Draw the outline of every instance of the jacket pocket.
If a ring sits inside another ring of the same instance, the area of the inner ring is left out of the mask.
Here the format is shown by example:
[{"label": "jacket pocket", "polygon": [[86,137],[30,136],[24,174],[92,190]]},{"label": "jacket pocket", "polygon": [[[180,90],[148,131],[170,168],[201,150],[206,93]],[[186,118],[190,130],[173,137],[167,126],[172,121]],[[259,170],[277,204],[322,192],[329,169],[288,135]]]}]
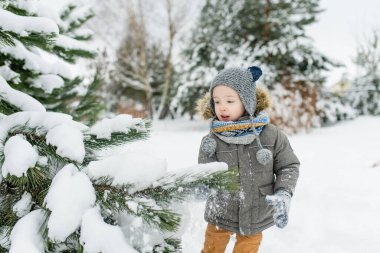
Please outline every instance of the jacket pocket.
[{"label": "jacket pocket", "polygon": [[274,186],[271,182],[271,184],[262,186],[260,187],[259,188],[260,195],[263,196],[272,195],[274,192]]},{"label": "jacket pocket", "polygon": [[223,162],[227,164],[229,168],[238,166],[238,160],[237,153],[237,149],[233,150],[219,151],[216,152],[217,161],[219,162]]},{"label": "jacket pocket", "polygon": [[211,194],[208,199],[206,204],[205,217],[210,220],[223,223],[223,221],[231,222],[236,223],[238,222],[239,208],[240,201],[239,200],[239,192],[218,191],[214,194]]},{"label": "jacket pocket", "polygon": [[271,184],[259,187],[259,207],[258,222],[261,222],[268,219],[272,218],[273,212],[273,208],[267,204],[265,197],[268,195],[272,195],[274,192],[274,186],[271,182]]}]

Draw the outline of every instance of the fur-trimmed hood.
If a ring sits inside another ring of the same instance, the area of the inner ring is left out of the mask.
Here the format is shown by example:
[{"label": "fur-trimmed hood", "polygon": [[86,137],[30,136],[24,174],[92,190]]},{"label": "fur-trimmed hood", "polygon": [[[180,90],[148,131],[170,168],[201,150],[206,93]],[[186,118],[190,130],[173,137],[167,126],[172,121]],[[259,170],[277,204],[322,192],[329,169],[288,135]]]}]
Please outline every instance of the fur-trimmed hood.
[{"label": "fur-trimmed hood", "polygon": [[[265,109],[269,109],[271,107],[271,103],[269,94],[267,90],[259,86],[256,86],[256,90],[257,102],[255,114]],[[210,94],[208,91],[202,98],[197,101],[197,105],[196,109],[199,114],[205,119],[209,119],[213,117],[214,116],[211,110],[210,103]]]}]

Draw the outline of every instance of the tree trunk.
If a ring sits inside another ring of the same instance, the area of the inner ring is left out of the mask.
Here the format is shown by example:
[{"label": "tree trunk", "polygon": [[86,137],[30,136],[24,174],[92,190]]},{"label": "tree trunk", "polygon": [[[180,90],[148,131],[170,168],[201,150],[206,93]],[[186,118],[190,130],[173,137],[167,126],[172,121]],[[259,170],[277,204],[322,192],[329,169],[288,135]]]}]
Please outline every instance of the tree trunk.
[{"label": "tree trunk", "polygon": [[267,44],[269,41],[269,37],[271,30],[271,24],[269,16],[270,16],[271,10],[271,0],[266,0],[265,15],[266,19],[266,23],[264,24],[263,35],[263,40],[264,44]]},{"label": "tree trunk", "polygon": [[172,85],[173,70],[172,59],[173,42],[175,34],[176,34],[175,26],[172,17],[172,1],[170,0],[166,0],[168,18],[169,32],[169,46],[167,55],[165,63],[166,68],[165,69],[165,81],[160,103],[159,108],[159,119],[165,119],[169,112],[170,99],[169,96]]},{"label": "tree trunk", "polygon": [[145,89],[146,105],[147,109],[151,119],[153,118],[153,108],[152,104],[153,94],[151,85],[149,81],[148,72],[148,65],[146,39],[145,23],[144,16],[144,10],[142,4],[143,1],[138,1],[139,17],[140,18],[139,23],[140,23],[139,28],[141,28],[137,31],[138,39],[138,45],[140,48],[140,53],[139,57],[140,59],[141,69],[140,75],[142,79],[145,86],[144,91]]}]

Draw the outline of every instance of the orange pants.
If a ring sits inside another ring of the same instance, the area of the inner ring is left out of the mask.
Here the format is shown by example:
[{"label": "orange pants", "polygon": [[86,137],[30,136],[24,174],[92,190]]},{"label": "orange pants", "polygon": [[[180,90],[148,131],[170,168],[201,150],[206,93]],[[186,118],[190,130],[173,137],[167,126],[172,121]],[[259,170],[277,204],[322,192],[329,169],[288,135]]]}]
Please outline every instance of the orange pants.
[{"label": "orange pants", "polygon": [[[233,232],[215,226],[210,224],[208,224],[206,229],[204,247],[201,253],[224,253],[227,245]],[[236,235],[237,240],[233,249],[233,253],[257,253],[262,239],[262,233],[260,232],[254,235],[244,236],[238,233]]]}]

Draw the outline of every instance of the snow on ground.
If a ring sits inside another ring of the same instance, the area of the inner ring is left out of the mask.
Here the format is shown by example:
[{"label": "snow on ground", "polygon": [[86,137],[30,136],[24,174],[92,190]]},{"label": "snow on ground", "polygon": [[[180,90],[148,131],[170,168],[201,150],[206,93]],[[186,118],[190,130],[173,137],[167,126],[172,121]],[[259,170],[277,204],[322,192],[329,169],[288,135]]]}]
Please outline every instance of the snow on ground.
[{"label": "snow on ground", "polygon": [[[380,252],[380,244],[378,240],[380,233],[380,188],[378,183],[380,178],[380,117],[361,117],[355,120],[344,122],[333,126],[320,129],[315,129],[309,134],[304,133],[289,137],[290,141],[301,162],[299,181],[292,202],[290,213],[290,222],[284,230],[273,227],[265,231],[260,251],[267,253],[287,252],[292,253],[347,253],[361,252],[365,253]],[[172,121],[153,122],[153,131],[149,140],[127,145],[123,149],[146,152],[168,160],[168,169],[173,171],[193,165],[197,162],[198,150],[202,136],[208,132],[208,122],[180,120]],[[184,253],[200,252],[204,238],[204,231],[206,224],[203,219],[204,201],[191,201],[184,204],[183,217],[183,226],[180,231],[182,235]],[[232,252],[234,238],[232,238],[226,252]]]}]

